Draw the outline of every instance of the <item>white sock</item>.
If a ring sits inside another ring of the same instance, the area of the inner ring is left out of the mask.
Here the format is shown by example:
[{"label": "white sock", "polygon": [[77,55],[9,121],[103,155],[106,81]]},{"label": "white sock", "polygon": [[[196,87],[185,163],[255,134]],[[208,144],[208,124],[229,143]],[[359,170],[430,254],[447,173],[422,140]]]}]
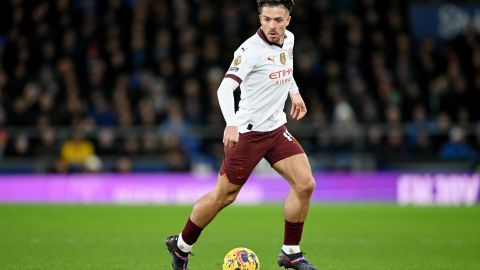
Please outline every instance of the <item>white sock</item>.
[{"label": "white sock", "polygon": [[284,252],[289,255],[292,254],[298,253],[301,252],[300,247],[299,245],[283,245],[282,248],[283,252]]},{"label": "white sock", "polygon": [[189,244],[185,243],[182,237],[182,236],[181,232],[178,237],[177,246],[179,249],[186,253],[190,252],[192,249],[192,245],[187,245]]}]

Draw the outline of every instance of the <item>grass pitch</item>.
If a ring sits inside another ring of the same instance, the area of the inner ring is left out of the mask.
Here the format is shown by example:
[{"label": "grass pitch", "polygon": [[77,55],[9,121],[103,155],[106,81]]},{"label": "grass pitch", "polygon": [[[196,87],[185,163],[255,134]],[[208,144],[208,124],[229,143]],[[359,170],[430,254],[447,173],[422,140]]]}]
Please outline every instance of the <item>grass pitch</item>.
[{"label": "grass pitch", "polygon": [[[108,206],[54,205],[0,205],[0,270],[17,269],[21,270],[36,269],[60,270],[75,269],[83,270],[96,269],[100,270],[119,269],[171,269],[169,255],[164,245],[164,237],[181,231],[192,206]],[[404,208],[393,205],[313,205],[306,223],[301,248],[307,253],[306,257],[323,270],[456,270],[480,270],[480,207],[464,208]],[[190,270],[211,270],[220,269],[224,255],[234,247],[245,246],[255,251],[260,258],[262,270],[279,269],[276,260],[283,238],[282,205],[240,206],[233,205],[225,209],[204,231],[193,251],[195,255],[190,260]]]}]

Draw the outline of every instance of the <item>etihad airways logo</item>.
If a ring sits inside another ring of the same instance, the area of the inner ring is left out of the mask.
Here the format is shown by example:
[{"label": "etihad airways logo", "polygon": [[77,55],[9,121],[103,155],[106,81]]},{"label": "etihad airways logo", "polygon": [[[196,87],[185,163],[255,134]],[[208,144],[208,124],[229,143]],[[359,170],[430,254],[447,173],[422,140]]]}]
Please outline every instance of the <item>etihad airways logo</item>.
[{"label": "etihad airways logo", "polygon": [[293,72],[293,68],[290,67],[290,68],[274,72],[273,72],[269,74],[269,78],[273,80],[276,79],[278,79],[284,77],[291,76]]}]

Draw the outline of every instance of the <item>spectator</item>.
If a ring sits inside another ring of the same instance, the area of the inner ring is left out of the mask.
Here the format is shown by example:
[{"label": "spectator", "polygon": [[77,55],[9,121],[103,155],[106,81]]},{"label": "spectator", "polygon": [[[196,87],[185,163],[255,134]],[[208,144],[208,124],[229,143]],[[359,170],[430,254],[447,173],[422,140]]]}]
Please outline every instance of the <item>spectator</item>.
[{"label": "spectator", "polygon": [[[429,136],[429,134],[433,128],[432,125],[427,118],[427,114],[426,109],[423,105],[418,105],[413,108],[413,117],[412,121],[406,124],[406,134],[407,146],[413,149],[417,148],[421,144],[425,144],[428,139],[423,136]],[[420,143],[419,139],[424,141],[421,142]]]},{"label": "spectator", "polygon": [[119,152],[116,140],[114,131],[110,128],[101,128],[97,135],[95,149],[96,149],[96,153],[101,156],[110,156],[118,154]]},{"label": "spectator", "polygon": [[60,150],[55,131],[51,128],[46,127],[41,130],[40,138],[41,139],[34,144],[33,153],[37,160],[35,168],[37,172],[51,172],[55,171],[55,164],[59,156]]},{"label": "spectator", "polygon": [[386,142],[387,150],[387,157],[391,157],[390,158],[403,155],[404,154],[406,149],[404,144],[405,138],[404,140],[404,135],[401,129],[397,128],[393,127],[395,128],[390,128],[387,133],[387,144]]},{"label": "spectator", "polygon": [[337,94],[335,98],[335,102],[333,114],[333,123],[335,142],[340,149],[351,149],[354,145],[357,135],[355,131],[358,130],[356,126],[356,117],[352,108],[348,102],[344,98],[341,94]]},{"label": "spectator", "polygon": [[67,166],[69,171],[84,171],[86,163],[88,159],[94,156],[94,146],[92,142],[87,139],[83,131],[76,129],[72,135],[72,138],[67,140],[62,144],[61,151],[61,159]]},{"label": "spectator", "polygon": [[6,153],[7,156],[16,157],[21,157],[23,158],[27,157],[31,157],[32,154],[31,143],[30,139],[27,134],[21,134],[17,135],[12,141],[11,139],[11,143],[8,147]]},{"label": "spectator", "polygon": [[40,139],[35,145],[33,152],[36,156],[40,158],[47,157],[51,158],[52,157],[58,157],[60,151],[58,145],[55,131],[51,128],[45,128],[41,130]]},{"label": "spectator", "polygon": [[160,148],[160,140],[157,138],[156,133],[152,132],[146,132],[142,137],[141,141],[142,147],[142,151],[144,154],[153,155],[157,155],[161,149]]},{"label": "spectator", "polygon": [[[189,125],[184,118],[183,111],[180,103],[178,100],[172,102],[169,107],[166,121],[163,123],[161,132],[163,133],[175,135],[176,137],[180,139],[180,144],[184,145],[190,156],[193,156],[199,153],[200,147],[200,143],[191,133],[189,129]],[[166,137],[171,137],[170,135]]]},{"label": "spectator", "polygon": [[184,148],[181,143],[178,136],[173,133],[165,132],[162,137],[163,150],[161,154],[167,165],[167,171],[184,171],[190,169],[190,160],[186,150]]},{"label": "spectator", "polygon": [[115,172],[122,173],[130,173],[132,170],[132,161],[126,156],[120,156],[115,162]]},{"label": "spectator", "polygon": [[450,131],[449,137],[449,141],[444,144],[441,149],[440,153],[440,157],[445,160],[469,160],[474,161],[477,155],[477,154],[473,148],[469,144],[465,139],[465,133],[463,129],[459,127],[453,127]]},{"label": "spectator", "polygon": [[431,137],[428,131],[424,129],[423,129],[416,131],[416,136],[415,140],[416,142],[411,149],[412,153],[416,154],[417,156],[420,155],[424,157],[432,157],[435,153],[435,152],[432,141],[431,142]]},{"label": "spectator", "polygon": [[93,103],[89,111],[89,116],[92,117],[95,122],[98,126],[106,127],[111,126],[115,124],[115,118],[114,113],[109,103],[103,93],[99,91],[92,92],[92,97],[91,99]]},{"label": "spectator", "polygon": [[371,126],[373,127],[368,128],[367,132],[366,143],[366,150],[367,148],[369,152],[376,154],[378,156],[382,156],[385,152],[385,146],[384,135],[381,128],[376,126]]}]

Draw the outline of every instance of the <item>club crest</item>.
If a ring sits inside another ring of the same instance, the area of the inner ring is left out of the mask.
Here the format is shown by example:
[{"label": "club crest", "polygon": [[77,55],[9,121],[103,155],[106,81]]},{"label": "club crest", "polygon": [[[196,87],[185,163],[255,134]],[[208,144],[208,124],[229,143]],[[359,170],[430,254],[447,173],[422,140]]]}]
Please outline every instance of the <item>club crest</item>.
[{"label": "club crest", "polygon": [[280,61],[284,66],[286,63],[286,56],[284,52],[283,51],[280,55]]}]

